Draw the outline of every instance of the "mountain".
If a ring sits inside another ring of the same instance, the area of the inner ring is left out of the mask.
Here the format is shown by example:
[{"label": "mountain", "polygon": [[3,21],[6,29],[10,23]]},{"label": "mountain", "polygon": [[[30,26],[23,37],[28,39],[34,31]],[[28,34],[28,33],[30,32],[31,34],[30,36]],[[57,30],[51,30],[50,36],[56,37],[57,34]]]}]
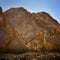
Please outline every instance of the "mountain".
[{"label": "mountain", "polygon": [[[18,52],[24,49],[26,50],[26,51],[30,49],[36,51],[40,51],[40,50],[44,51],[42,50],[53,51],[60,51],[60,24],[52,17],[48,14],[49,13],[43,12],[31,13],[27,11],[27,10],[22,7],[18,8],[13,8],[9,9],[4,12],[2,12],[1,17],[3,14],[3,18],[5,19],[2,19],[4,24],[3,25],[2,27],[5,29],[1,30],[3,28],[0,28],[1,31],[4,31],[2,32],[1,33],[0,31],[1,35],[0,33],[1,37],[9,38],[7,39],[9,40],[6,39],[1,42],[0,43],[2,44],[4,42],[5,44],[6,44],[6,45],[3,50],[6,49],[6,51],[16,51],[17,49]],[[0,42],[2,40],[1,38]],[[7,41],[7,43],[5,43],[5,42]],[[2,11],[1,8],[0,10]],[[0,25],[2,24],[1,22]],[[4,33],[3,34],[2,36],[2,33]],[[10,35],[10,39],[9,37]],[[21,47],[22,46],[24,47]]]}]

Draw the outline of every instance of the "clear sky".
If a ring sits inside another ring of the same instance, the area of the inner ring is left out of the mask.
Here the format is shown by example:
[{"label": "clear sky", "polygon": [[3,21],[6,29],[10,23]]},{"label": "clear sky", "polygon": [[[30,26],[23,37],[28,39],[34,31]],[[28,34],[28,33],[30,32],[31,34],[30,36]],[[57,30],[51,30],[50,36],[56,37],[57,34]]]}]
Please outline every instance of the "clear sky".
[{"label": "clear sky", "polygon": [[34,12],[38,12],[43,11],[47,12],[52,16],[60,23],[60,0],[0,0],[0,5],[3,9],[4,11],[10,8],[15,7],[23,7],[27,9],[29,11]]}]

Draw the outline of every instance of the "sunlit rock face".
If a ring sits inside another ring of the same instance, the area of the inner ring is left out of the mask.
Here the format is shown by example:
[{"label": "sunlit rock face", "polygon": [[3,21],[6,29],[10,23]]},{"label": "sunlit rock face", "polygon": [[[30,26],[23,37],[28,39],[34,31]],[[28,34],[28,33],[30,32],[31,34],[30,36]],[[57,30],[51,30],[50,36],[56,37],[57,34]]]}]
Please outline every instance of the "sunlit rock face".
[{"label": "sunlit rock face", "polygon": [[[31,13],[27,11],[27,10],[22,7],[18,8],[12,8],[4,12],[2,12],[2,15],[0,11],[1,16],[3,16],[1,20],[4,20],[2,21],[4,22],[0,23],[4,28],[5,29],[1,30],[3,28],[0,28],[1,31],[0,32],[1,34],[0,35],[6,38],[3,39],[4,42],[0,42],[2,46],[1,47],[4,52],[4,50],[5,48],[5,51],[14,52],[12,51],[17,52],[19,52],[24,51],[22,52],[26,51],[25,52],[28,50],[31,51],[29,49],[37,51],[35,50],[39,51],[43,49],[41,48],[46,48],[47,51],[56,51],[54,50],[59,51],[60,51],[60,24],[48,14],[49,13],[43,12]],[[2,34],[3,32],[3,36]],[[5,31],[7,32],[4,32]],[[2,44],[3,43],[5,44]]]}]

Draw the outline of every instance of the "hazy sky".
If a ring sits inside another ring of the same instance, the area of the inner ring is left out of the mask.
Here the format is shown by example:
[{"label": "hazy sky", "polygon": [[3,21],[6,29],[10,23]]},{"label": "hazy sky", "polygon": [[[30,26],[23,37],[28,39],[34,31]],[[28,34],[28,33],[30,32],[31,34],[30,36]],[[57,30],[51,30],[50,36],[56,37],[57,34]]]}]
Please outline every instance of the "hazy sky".
[{"label": "hazy sky", "polygon": [[23,7],[32,12],[36,12],[45,11],[47,12],[52,16],[59,22],[60,22],[60,0],[0,0],[0,5],[3,9],[4,11],[10,8],[15,7]]}]

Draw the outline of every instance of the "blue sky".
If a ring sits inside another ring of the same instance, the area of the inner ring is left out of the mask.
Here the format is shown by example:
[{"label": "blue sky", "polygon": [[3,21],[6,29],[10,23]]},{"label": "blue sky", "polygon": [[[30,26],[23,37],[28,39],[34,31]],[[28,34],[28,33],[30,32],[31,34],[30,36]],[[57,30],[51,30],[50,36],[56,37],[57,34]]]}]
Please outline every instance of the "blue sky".
[{"label": "blue sky", "polygon": [[43,11],[47,12],[60,23],[60,0],[0,0],[0,5],[4,11],[10,8],[15,7],[23,7],[27,9],[28,11],[35,12],[39,12]]}]

